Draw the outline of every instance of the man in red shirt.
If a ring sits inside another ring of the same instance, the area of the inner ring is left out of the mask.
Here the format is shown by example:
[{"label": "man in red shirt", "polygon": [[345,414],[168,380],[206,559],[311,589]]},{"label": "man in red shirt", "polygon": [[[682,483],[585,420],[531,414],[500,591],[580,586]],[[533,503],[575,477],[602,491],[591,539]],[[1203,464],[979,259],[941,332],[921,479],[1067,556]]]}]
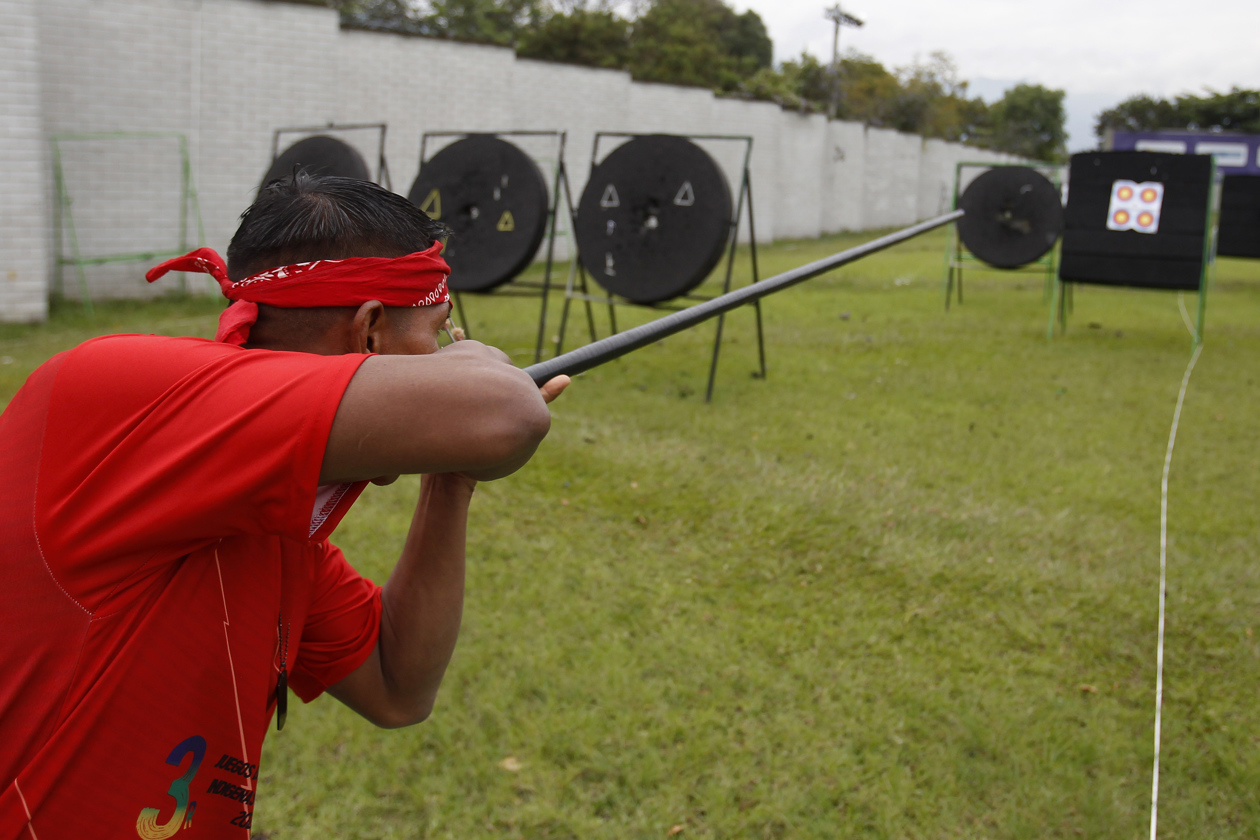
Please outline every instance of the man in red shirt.
[{"label": "man in red shirt", "polygon": [[[527,461],[550,427],[546,404],[568,384],[564,376],[539,389],[499,351],[468,340],[439,349],[437,337],[449,314],[445,266],[433,241],[446,232],[404,199],[366,182],[301,175],[270,185],[243,217],[226,265],[204,248],[166,267],[213,273],[232,303],[222,314],[218,340],[108,335],[56,356],[34,373],[0,417],[0,839],[249,837],[261,744],[273,715],[282,726],[288,686],[307,703],[325,691],[381,727],[407,726],[427,718],[455,644],[462,610],[466,514],[475,483],[511,474]],[[386,483],[401,474],[424,473],[416,514],[396,566],[383,589],[358,575],[327,537],[368,481]]]}]

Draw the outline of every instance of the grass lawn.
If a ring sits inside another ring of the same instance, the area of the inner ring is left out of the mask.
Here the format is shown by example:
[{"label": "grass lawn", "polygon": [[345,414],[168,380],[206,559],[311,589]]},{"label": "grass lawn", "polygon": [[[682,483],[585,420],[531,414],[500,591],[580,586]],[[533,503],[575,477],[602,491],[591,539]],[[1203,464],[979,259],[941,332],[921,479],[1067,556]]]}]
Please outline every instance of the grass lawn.
[{"label": "grass lawn", "polygon": [[[432,720],[406,731],[378,731],[330,699],[291,709],[286,729],[266,742],[255,829],[275,838],[1140,838],[1148,829],[1151,766],[1161,472],[1172,411],[1191,346],[1173,294],[1080,287],[1067,335],[1048,343],[1040,278],[1022,274],[970,273],[965,305],[944,313],[940,281],[945,233],[936,232],[769,299],[765,305],[769,379],[757,380],[751,311],[730,316],[715,400],[702,403],[712,329],[708,324],[582,376],[555,406],[553,431],[532,463],[514,477],[479,487],[470,525],[468,600],[463,635]],[[1207,340],[1183,412],[1170,485],[1168,625],[1160,833],[1163,838],[1253,838],[1260,835],[1260,593],[1257,419],[1260,415],[1260,263],[1223,260],[1208,301]],[[100,307],[92,319],[65,305],[45,327],[0,327],[0,401],[49,355],[101,331],[210,334],[219,303],[191,299]],[[404,535],[419,480],[368,491],[334,536],[360,570],[383,581]],[[471,332],[529,362],[537,313],[532,299],[469,298]],[[761,249],[764,276],[870,238],[856,234]],[[623,325],[652,315],[625,309]]]}]

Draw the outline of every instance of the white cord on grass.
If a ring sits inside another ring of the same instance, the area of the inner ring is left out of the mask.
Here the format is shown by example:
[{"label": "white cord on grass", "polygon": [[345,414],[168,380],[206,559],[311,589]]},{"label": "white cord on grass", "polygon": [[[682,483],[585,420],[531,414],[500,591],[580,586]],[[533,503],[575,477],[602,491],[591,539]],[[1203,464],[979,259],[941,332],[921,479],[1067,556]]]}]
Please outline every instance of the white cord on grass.
[{"label": "white cord on grass", "polygon": [[1197,329],[1191,320],[1184,303],[1184,293],[1178,293],[1178,303],[1181,316],[1186,327],[1197,344],[1200,340],[1198,334]]},{"label": "white cord on grass", "polygon": [[1183,319],[1195,342],[1194,350],[1184,373],[1173,417],[1164,463],[1161,486],[1159,603],[1157,649],[1157,672],[1155,704],[1153,776],[1152,784],[1150,834],[1150,840],[1157,840],[1157,819],[1159,784],[1163,684],[1167,553],[1167,505],[1169,476],[1180,416],[1191,376],[1202,349],[1202,341],[1191,323],[1184,305],[1184,296],[1179,294],[1178,301]]}]

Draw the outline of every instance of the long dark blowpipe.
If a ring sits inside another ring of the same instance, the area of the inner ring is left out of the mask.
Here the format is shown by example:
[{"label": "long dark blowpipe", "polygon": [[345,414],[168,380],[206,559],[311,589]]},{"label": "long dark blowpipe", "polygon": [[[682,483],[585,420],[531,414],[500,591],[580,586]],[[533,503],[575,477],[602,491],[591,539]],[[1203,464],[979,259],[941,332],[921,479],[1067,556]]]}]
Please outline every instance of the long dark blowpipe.
[{"label": "long dark blowpipe", "polygon": [[551,359],[529,366],[525,370],[537,385],[541,385],[555,376],[578,374],[726,312],[922,234],[961,218],[965,214],[960,210],[956,210],[742,288],[578,348]]}]

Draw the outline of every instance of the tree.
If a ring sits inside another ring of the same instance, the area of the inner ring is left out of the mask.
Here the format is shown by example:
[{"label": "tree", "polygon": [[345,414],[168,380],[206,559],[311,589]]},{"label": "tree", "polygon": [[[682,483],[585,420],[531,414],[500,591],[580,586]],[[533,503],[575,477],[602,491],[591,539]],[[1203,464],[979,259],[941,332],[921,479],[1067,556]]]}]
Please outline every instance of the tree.
[{"label": "tree", "polygon": [[1109,130],[1135,131],[1165,129],[1186,129],[1190,130],[1260,132],[1260,91],[1243,89],[1234,86],[1227,94],[1210,91],[1204,97],[1188,94],[1179,95],[1173,101],[1144,95],[1130,97],[1113,108],[1102,111],[1096,118],[1095,133],[1101,140]]},{"label": "tree", "polygon": [[546,13],[542,0],[429,0],[429,12],[423,18],[429,34],[457,40],[508,46],[514,45],[523,33],[540,25]]},{"label": "tree", "polygon": [[329,5],[338,10],[343,24],[362,28],[400,32],[411,34],[427,34],[424,21],[419,9],[409,0],[329,0]]},{"label": "tree", "polygon": [[527,58],[614,69],[622,69],[628,66],[630,55],[630,22],[606,9],[589,10],[579,7],[567,13],[554,14],[537,27],[528,30],[523,33],[517,46],[517,54]]},{"label": "tree", "polygon": [[540,23],[545,15],[544,0],[328,0],[329,4],[340,11],[343,24],[372,29],[507,46],[514,45],[522,32]]},{"label": "tree", "polygon": [[992,106],[989,114],[992,127],[991,146],[996,149],[1031,159],[1045,161],[1060,161],[1066,158],[1066,143],[1065,112],[1063,106],[1065,91],[1049,89],[1040,85],[1019,84],[1005,92],[1004,97]]},{"label": "tree", "polygon": [[960,79],[952,59],[944,52],[933,53],[926,62],[919,62],[892,72],[870,56],[850,51],[834,69],[805,53],[797,60],[784,62],[779,68],[762,70],[744,82],[741,89],[748,96],[777,102],[787,107],[830,114],[838,118],[956,141],[979,142],[987,138],[988,109],[983,100],[966,98],[968,84]]},{"label": "tree", "polygon": [[629,70],[639,80],[706,87],[719,91],[735,91],[743,81],[771,63],[772,45],[761,19],[751,10],[739,16],[721,0],[651,0],[650,5],[632,24]]}]

